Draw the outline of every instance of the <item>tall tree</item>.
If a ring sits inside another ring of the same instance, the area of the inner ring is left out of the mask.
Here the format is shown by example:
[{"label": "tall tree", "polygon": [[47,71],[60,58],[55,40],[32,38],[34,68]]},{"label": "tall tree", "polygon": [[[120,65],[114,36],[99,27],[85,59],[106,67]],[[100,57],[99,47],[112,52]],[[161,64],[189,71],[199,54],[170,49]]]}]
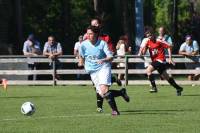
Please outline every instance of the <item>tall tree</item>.
[{"label": "tall tree", "polygon": [[17,32],[17,43],[15,47],[14,45],[15,53],[19,53],[21,50],[22,46],[20,45],[23,43],[23,39],[22,24],[22,13],[21,0],[15,0],[15,4],[16,12],[15,10],[16,16],[15,14],[16,18]]}]

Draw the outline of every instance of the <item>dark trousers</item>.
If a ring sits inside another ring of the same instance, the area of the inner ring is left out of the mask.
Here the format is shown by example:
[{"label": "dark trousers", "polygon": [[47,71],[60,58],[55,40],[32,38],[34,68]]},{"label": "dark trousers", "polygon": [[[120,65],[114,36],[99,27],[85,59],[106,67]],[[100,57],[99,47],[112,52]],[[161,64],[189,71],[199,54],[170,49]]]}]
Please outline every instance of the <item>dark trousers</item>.
[{"label": "dark trousers", "polygon": [[[37,70],[37,66],[39,65],[35,64],[28,64],[28,70]],[[37,79],[37,75],[28,75],[28,80],[36,80]]]}]

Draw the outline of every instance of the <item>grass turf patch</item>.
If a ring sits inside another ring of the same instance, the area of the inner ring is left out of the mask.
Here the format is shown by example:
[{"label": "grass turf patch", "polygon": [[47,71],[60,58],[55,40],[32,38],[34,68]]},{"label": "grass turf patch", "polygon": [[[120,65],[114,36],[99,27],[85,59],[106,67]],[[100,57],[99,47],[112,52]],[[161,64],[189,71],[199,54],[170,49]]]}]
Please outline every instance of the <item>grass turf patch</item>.
[{"label": "grass turf patch", "polygon": [[[95,92],[92,86],[58,86],[54,87],[50,86],[10,86],[7,92],[0,90],[0,133],[68,133],[96,133],[102,132],[105,133],[119,133],[123,132],[128,133],[132,132],[141,133],[193,133],[200,132],[200,104],[199,100],[200,96],[200,87],[198,86],[190,87],[192,86],[183,86],[184,88],[183,96],[177,97],[174,88],[170,86],[158,86],[160,91],[156,94],[151,94],[148,92],[149,86],[129,86],[126,88],[131,99],[130,103],[127,103],[120,97],[116,99],[121,115],[116,117],[110,115],[111,111],[105,100],[104,103],[104,113],[100,114],[96,112],[96,101]],[[20,111],[21,104],[27,101],[30,101],[34,103],[36,107],[36,113],[29,117],[22,115]],[[116,86],[111,87],[114,89],[120,88]]]}]

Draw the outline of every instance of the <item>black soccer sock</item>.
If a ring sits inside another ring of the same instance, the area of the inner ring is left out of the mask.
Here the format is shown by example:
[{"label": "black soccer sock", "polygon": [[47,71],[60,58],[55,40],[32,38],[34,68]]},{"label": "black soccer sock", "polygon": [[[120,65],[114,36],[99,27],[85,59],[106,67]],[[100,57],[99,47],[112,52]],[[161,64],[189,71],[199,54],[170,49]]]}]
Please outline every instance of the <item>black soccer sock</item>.
[{"label": "black soccer sock", "polygon": [[179,89],[183,87],[181,87],[177,84],[173,78],[169,78],[169,80],[167,80],[171,86],[172,85],[174,88]]},{"label": "black soccer sock", "polygon": [[0,80],[0,84],[2,84],[2,80]]},{"label": "black soccer sock", "polygon": [[156,87],[154,75],[153,76],[152,74],[148,76],[150,82],[152,86],[153,87],[157,88]]},{"label": "black soccer sock", "polygon": [[98,92],[97,94],[96,92],[97,102],[97,106],[98,108],[102,108],[103,104],[103,99]]},{"label": "black soccer sock", "polygon": [[114,98],[112,94],[112,92],[108,91],[105,95],[104,93],[104,97],[107,101],[113,111],[118,111],[116,103]]},{"label": "black soccer sock", "polygon": [[123,95],[121,91],[122,90],[110,90],[111,94],[112,92],[113,97],[123,96],[121,95]]}]

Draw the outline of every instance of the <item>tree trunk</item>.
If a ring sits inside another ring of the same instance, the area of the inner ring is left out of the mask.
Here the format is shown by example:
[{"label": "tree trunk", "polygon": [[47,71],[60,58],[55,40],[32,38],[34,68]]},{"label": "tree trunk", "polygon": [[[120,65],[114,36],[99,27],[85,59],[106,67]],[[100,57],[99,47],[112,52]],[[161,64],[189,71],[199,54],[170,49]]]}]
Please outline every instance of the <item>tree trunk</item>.
[{"label": "tree trunk", "polygon": [[[63,20],[62,25],[63,23],[62,30],[62,39],[64,42],[65,43],[69,43],[70,39],[71,41],[70,30],[70,0],[62,0],[62,14],[63,12],[62,17]],[[67,50],[71,50],[69,48],[69,46],[63,45],[63,48],[68,51],[66,52],[68,53],[72,52]]]},{"label": "tree trunk", "polygon": [[20,53],[23,43],[23,39],[22,24],[22,11],[21,4],[21,0],[16,0],[15,3],[15,7],[16,13],[15,11],[16,15],[15,13],[16,19],[16,25],[17,29],[16,27],[17,31],[17,42],[16,46],[14,46],[15,51],[18,55]]},{"label": "tree trunk", "polygon": [[94,6],[94,10],[96,14],[97,15],[101,16],[102,12],[102,10],[103,0],[93,0]]},{"label": "tree trunk", "polygon": [[[173,38],[175,43],[179,42],[178,41],[178,0],[173,0],[173,23],[172,21],[173,25],[172,28],[173,26]],[[177,51],[179,48],[179,46],[175,44],[174,47],[174,51]]]}]

